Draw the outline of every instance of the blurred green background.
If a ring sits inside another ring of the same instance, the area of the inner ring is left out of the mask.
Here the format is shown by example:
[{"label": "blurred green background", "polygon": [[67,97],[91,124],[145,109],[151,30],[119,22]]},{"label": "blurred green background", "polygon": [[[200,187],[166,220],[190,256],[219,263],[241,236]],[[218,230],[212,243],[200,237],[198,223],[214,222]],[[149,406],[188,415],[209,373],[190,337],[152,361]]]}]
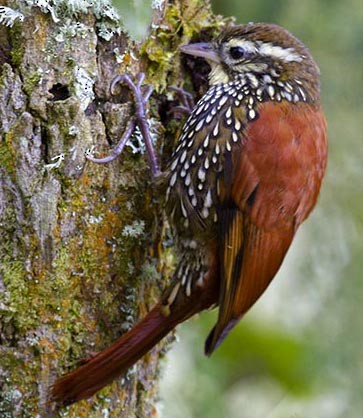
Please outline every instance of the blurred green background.
[{"label": "blurred green background", "polygon": [[[330,149],[328,171],[318,207],[310,218],[301,228],[281,270],[269,289],[211,359],[206,359],[202,354],[204,340],[215,319],[215,313],[207,313],[179,328],[179,343],[174,345],[165,368],[160,406],[162,418],[359,418],[363,415],[363,184],[362,122],[363,118],[363,4],[361,0],[213,0],[214,13],[237,17],[237,22],[259,21],[274,22],[286,27],[308,45],[321,69],[322,77],[322,99],[328,121]],[[113,0],[133,36],[139,39],[145,35],[151,13],[150,1],[137,1]]]}]

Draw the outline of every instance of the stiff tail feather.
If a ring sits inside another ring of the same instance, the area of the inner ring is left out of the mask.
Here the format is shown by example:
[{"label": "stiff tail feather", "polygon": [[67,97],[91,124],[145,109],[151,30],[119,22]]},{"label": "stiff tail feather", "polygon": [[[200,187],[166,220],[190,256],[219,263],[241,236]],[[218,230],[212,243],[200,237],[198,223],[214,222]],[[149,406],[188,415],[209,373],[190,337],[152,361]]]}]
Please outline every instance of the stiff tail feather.
[{"label": "stiff tail feather", "polygon": [[51,389],[51,401],[56,402],[60,406],[66,406],[78,401],[89,397],[116,378],[124,373],[177,325],[179,321],[173,320],[169,317],[164,316],[161,312],[161,305],[156,305],[152,311],[139,323],[131,330],[122,336],[113,344],[90,359],[84,364],[64,376],[57,379]]}]

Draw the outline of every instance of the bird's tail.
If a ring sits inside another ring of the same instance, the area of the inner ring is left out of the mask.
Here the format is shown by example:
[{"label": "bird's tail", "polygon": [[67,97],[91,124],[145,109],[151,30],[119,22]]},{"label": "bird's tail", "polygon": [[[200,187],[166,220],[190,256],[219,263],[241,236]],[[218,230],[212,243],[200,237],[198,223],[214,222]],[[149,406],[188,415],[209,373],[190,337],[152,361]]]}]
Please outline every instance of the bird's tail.
[{"label": "bird's tail", "polygon": [[177,325],[181,318],[166,316],[161,313],[161,305],[159,304],[139,323],[110,346],[73,371],[58,379],[51,388],[51,401],[56,402],[60,406],[66,406],[85,398],[89,397],[123,373],[145,354]]}]

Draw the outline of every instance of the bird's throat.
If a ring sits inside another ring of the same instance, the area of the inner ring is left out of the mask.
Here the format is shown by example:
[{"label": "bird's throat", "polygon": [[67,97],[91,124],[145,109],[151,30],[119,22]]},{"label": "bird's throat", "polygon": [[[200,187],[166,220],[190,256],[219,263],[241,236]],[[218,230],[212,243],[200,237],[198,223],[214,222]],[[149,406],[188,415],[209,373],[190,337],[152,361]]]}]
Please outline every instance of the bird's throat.
[{"label": "bird's throat", "polygon": [[210,87],[212,85],[224,83],[228,83],[230,80],[228,75],[224,70],[221,64],[209,61],[210,67],[211,65],[211,70],[209,74],[209,83]]}]

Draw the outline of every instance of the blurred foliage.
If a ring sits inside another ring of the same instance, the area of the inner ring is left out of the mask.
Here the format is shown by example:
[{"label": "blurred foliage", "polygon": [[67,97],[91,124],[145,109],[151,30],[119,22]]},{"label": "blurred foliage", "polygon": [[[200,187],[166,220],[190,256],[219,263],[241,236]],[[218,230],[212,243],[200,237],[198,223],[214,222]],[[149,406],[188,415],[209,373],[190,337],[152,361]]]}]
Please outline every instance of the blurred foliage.
[{"label": "blurred foliage", "polygon": [[[162,416],[169,418],[361,418],[363,409],[363,322],[362,318],[363,284],[363,208],[362,127],[363,101],[362,96],[363,74],[363,3],[359,0],[274,0],[213,0],[214,11],[219,14],[236,16],[238,22],[260,21],[275,22],[287,28],[308,45],[322,71],[322,100],[328,121],[330,150],[328,171],[318,208],[300,231],[282,269],[266,293],[210,359],[202,357],[203,342],[215,320],[215,313],[207,313],[181,327],[180,340],[170,354],[171,360],[166,366],[162,395]],[[141,38],[146,34],[148,20],[151,14],[150,2],[138,0],[131,2],[115,0],[121,11],[125,24],[134,37]]]},{"label": "blurred foliage", "polygon": [[[305,343],[272,326],[266,326],[262,321],[243,321],[232,338],[227,338],[219,348],[215,368],[215,374],[224,391],[243,378],[249,378],[258,376],[273,375],[283,387],[295,393],[300,394],[309,393],[310,387],[308,369],[303,365],[309,362],[307,347]],[[209,314],[202,322],[202,326],[198,327],[200,335],[205,335],[214,325],[216,318]],[[211,361],[206,361],[201,364],[202,371],[208,374]],[[201,350],[197,350],[198,357]],[[200,347],[204,346],[202,341]]]},{"label": "blurred foliage", "polygon": [[120,13],[122,23],[133,38],[138,39],[142,39],[147,33],[149,23],[151,19],[152,12],[151,5],[152,2],[149,0],[112,0],[112,3],[116,6]]}]

